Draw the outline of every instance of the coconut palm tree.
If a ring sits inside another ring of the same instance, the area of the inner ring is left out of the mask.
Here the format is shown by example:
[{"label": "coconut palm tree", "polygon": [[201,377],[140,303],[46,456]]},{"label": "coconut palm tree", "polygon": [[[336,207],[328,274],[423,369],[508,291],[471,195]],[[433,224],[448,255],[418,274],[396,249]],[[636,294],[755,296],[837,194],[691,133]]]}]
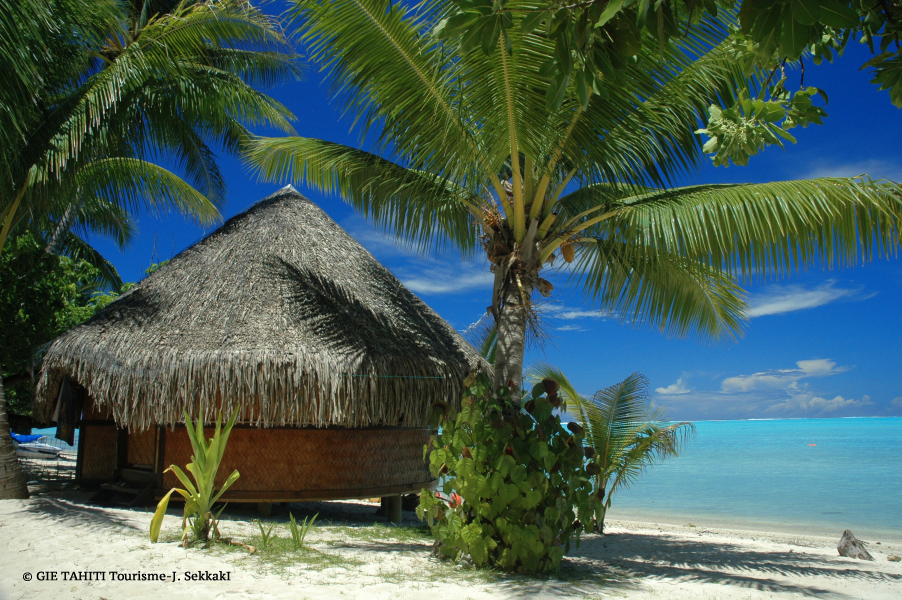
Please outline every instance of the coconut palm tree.
[{"label": "coconut palm tree", "polygon": [[[14,226],[40,230],[48,241],[48,250],[64,249],[98,257],[68,233],[72,225],[126,241],[132,229],[129,213],[141,209],[159,211],[174,209],[206,223],[219,218],[218,208],[224,200],[224,181],[216,165],[213,144],[236,154],[249,135],[248,126],[266,124],[291,133],[289,110],[253,86],[272,83],[297,75],[296,54],[276,23],[243,0],[182,1],[146,0],[90,0],[0,0],[0,74],[5,84],[0,92],[0,143],[0,253]],[[0,380],[0,498],[28,496],[11,445]],[[180,168],[188,181],[159,163],[161,159]]]},{"label": "coconut palm tree", "polygon": [[[67,228],[85,204],[100,199],[114,207],[181,210],[205,223],[218,218],[217,206],[224,200],[224,186],[210,141],[234,154],[247,134],[246,125],[269,124],[291,132],[289,111],[253,87],[256,83],[268,84],[296,74],[295,54],[275,23],[242,0],[203,2],[136,0],[129,2],[62,0],[49,10],[52,25],[32,44],[58,50],[52,69],[35,60],[31,72],[45,68],[30,94],[3,99],[17,117],[4,124],[4,136],[16,141],[3,149],[6,168],[0,234],[1,245],[14,225],[35,215],[52,215]],[[162,158],[181,167],[191,184],[156,162]]]},{"label": "coconut palm tree", "polygon": [[684,37],[662,48],[650,34],[624,55],[614,55],[620,69],[600,70],[591,82],[577,77],[563,98],[546,99],[548,64],[573,58],[555,55],[555,40],[521,21],[527,1],[510,0],[498,18],[514,19],[512,28],[484,27],[476,34],[439,39],[432,32],[444,29],[456,3],[446,0],[425,0],[414,7],[386,0],[294,0],[293,21],[312,59],[326,68],[336,96],[355,117],[362,139],[372,140],[372,152],[324,140],[303,137],[261,138],[252,143],[250,159],[270,179],[288,179],[339,195],[371,219],[425,251],[451,243],[469,253],[484,251],[496,279],[489,310],[499,323],[495,383],[520,389],[526,333],[533,311],[533,295],[553,293],[542,272],[566,265],[572,282],[582,286],[596,305],[629,322],[647,324],[668,332],[714,338],[739,336],[746,308],[736,277],[783,275],[808,264],[847,265],[897,251],[902,189],[892,182],[834,178],[741,185],[672,186],[706,161],[695,128],[713,102],[732,106],[742,92],[761,85],[763,76],[746,74],[729,33],[734,16],[727,11],[693,25]]},{"label": "coconut palm tree", "polygon": [[666,421],[664,410],[649,403],[647,395],[648,381],[642,374],[634,373],[621,382],[596,392],[590,399],[579,394],[562,371],[546,363],[538,363],[528,370],[528,379],[537,382],[548,379],[558,383],[557,393],[562,403],[562,409],[576,414],[579,422],[585,431],[585,440],[594,451],[587,470],[592,476],[594,492],[602,502],[596,511],[595,532],[603,533],[605,514],[610,507],[614,493],[621,487],[630,487],[646,468],[668,457],[677,457],[688,439],[695,434],[694,424],[687,422],[674,423]]}]

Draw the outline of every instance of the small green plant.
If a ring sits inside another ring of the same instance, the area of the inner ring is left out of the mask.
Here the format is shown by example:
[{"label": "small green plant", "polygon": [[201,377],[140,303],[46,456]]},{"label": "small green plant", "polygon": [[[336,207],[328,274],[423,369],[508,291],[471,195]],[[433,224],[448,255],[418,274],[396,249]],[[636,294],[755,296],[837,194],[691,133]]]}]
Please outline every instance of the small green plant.
[{"label": "small green plant", "polygon": [[268,530],[265,530],[262,522],[258,521],[257,523],[261,533],[261,540],[262,538],[261,547],[265,550],[269,545],[271,540],[273,539],[272,532],[274,525],[271,524]]},{"label": "small green plant", "polygon": [[318,513],[309,518],[309,523],[307,516],[299,525],[292,513],[289,513],[290,521],[289,527],[295,551],[304,547],[304,542],[306,537],[313,525],[318,515]]},{"label": "small green plant", "polygon": [[207,442],[204,437],[203,422],[200,418],[195,426],[187,412],[185,416],[186,427],[193,450],[192,461],[185,467],[191,478],[175,465],[171,465],[165,472],[172,471],[186,489],[173,488],[161,499],[151,521],[150,530],[150,538],[153,543],[157,541],[171,495],[176,492],[185,499],[182,542],[187,546],[189,527],[194,532],[194,540],[208,542],[211,530],[215,539],[219,539],[218,520],[224,506],[214,514],[213,507],[223,494],[239,477],[239,472],[235,469],[229,476],[217,492],[215,488],[215,481],[231,430],[239,412],[235,411],[223,428],[222,423],[222,414],[218,416],[213,437]]},{"label": "small green plant", "polygon": [[694,425],[687,422],[673,423],[666,421],[662,410],[650,404],[647,395],[648,382],[645,377],[637,373],[617,384],[597,392],[590,398],[582,397],[560,370],[547,364],[539,364],[531,368],[528,376],[530,380],[554,380],[557,384],[563,401],[573,406],[585,433],[586,444],[592,449],[587,471],[591,474],[595,493],[601,500],[596,509],[594,531],[603,534],[605,516],[616,490],[631,486],[647,468],[668,457],[677,457],[685,444],[695,431]]},{"label": "small green plant", "polygon": [[564,426],[555,411],[560,405],[554,381],[540,382],[525,399],[522,411],[511,402],[509,389],[503,387],[493,395],[488,377],[482,373],[468,377],[461,412],[447,415],[444,406],[437,406],[433,422],[438,430],[426,447],[431,473],[442,481],[442,493],[423,491],[417,513],[430,527],[441,556],[458,559],[468,555],[476,565],[489,565],[512,571],[541,573],[556,570],[574,538],[578,544],[580,534],[590,522],[599,499],[593,495],[590,478],[585,469],[586,458],[581,427],[574,423]]}]

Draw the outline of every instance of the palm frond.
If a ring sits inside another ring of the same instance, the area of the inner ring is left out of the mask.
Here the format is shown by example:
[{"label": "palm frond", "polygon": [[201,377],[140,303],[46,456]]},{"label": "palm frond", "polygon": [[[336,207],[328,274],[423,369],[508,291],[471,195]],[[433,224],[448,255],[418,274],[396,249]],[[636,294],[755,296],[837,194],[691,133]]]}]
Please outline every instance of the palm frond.
[{"label": "palm frond", "polygon": [[60,188],[57,195],[53,196],[53,204],[33,206],[29,227],[43,238],[53,239],[70,231],[75,231],[78,235],[85,237],[91,234],[110,239],[119,247],[124,247],[130,242],[137,229],[130,213],[118,203],[94,196],[80,195],[78,190]]},{"label": "palm frond", "polygon": [[682,255],[618,239],[618,230],[605,232],[605,236],[587,240],[579,245],[576,259],[570,267],[570,281],[580,283],[588,299],[595,305],[624,322],[636,326],[647,325],[671,335],[683,336],[693,334],[708,340],[735,339],[741,336],[748,309],[745,300],[745,293],[737,284],[733,276]]},{"label": "palm frond", "polygon": [[[114,115],[131,90],[139,90],[160,80],[176,88],[168,96],[178,100],[180,110],[194,116],[209,114],[215,106],[217,114],[231,114],[251,124],[270,124],[289,130],[284,107],[247,85],[239,75],[215,68],[207,58],[207,51],[247,44],[272,51],[286,51],[287,41],[267,28],[267,20],[261,14],[240,2],[228,1],[209,5],[186,6],[172,15],[159,15],[149,21],[138,41],[126,46],[110,65],[94,74],[54,112],[56,118],[48,127],[53,133],[39,162],[46,178],[62,172],[70,161],[88,145],[116,136],[103,136],[100,129],[109,125],[109,115]],[[285,64],[294,58],[291,51],[277,64],[273,78],[284,72]],[[157,89],[143,99],[167,99],[167,95]],[[154,105],[150,103],[145,114],[153,118]],[[262,68],[264,62],[258,62],[256,69]],[[189,81],[184,80],[188,74],[193,75]]]},{"label": "palm frond", "polygon": [[586,429],[586,439],[597,452],[594,459],[602,471],[597,477],[597,488],[606,491],[606,507],[610,506],[613,494],[619,487],[632,485],[647,467],[668,457],[676,457],[696,431],[693,424],[687,422],[671,423],[663,422],[663,412],[647,402],[647,378],[635,372],[623,381],[608,388],[597,391],[590,400],[578,395],[573,400],[579,406],[580,424]]},{"label": "palm frond", "polygon": [[694,124],[705,115],[709,104],[716,102],[730,102],[739,91],[755,85],[757,73],[747,74],[735,55],[727,27],[734,21],[728,10],[715,19],[708,17],[690,28],[688,34],[665,49],[666,59],[662,61],[653,55],[661,51],[652,44],[644,44],[641,62],[628,72],[629,85],[613,85],[606,89],[607,97],[595,95],[571,136],[565,153],[577,165],[584,181],[588,183],[604,181],[664,185],[698,169],[705,161],[699,136],[694,134]]},{"label": "palm frond", "polygon": [[[291,14],[303,42],[330,77],[334,93],[353,116],[364,139],[376,138],[374,154],[312,139],[250,141],[250,158],[264,178],[298,181],[339,194],[359,210],[421,250],[452,244],[472,253],[480,224],[492,247],[508,248],[535,278],[562,244],[579,249],[571,280],[582,284],[593,302],[626,322],[650,325],[673,335],[697,334],[707,339],[738,338],[747,308],[736,277],[782,275],[809,264],[843,265],[895,253],[898,246],[902,191],[897,184],[859,179],[823,179],[801,182],[668,188],[705,161],[696,127],[711,103],[731,103],[741,91],[760,89],[763,75],[737,60],[735,40],[730,38],[737,14],[728,10],[705,16],[676,41],[661,48],[655,35],[644,33],[635,60],[623,60],[615,75],[597,79],[589,98],[577,100],[575,93],[556,106],[545,102],[550,76],[542,66],[554,60],[555,41],[543,27],[526,33],[519,25],[536,4],[527,0],[507,0],[514,24],[490,53],[468,38],[437,39],[431,34],[440,20],[459,10],[459,2],[426,0],[415,7],[383,0],[296,1]],[[495,299],[514,279],[499,277]],[[569,183],[583,186],[579,191],[559,199]]]},{"label": "palm frond", "polygon": [[117,205],[133,212],[144,210],[157,214],[173,210],[194,217],[201,224],[209,224],[222,219],[216,205],[209,199],[171,171],[153,163],[135,158],[107,158],[93,161],[79,171],[78,184],[86,198],[95,198],[110,205]]},{"label": "palm frond", "polygon": [[342,0],[326,3],[310,0],[297,0],[291,13],[301,41],[310,49],[310,58],[321,63],[333,82],[333,91],[352,110],[364,138],[372,127],[378,126],[382,149],[394,149],[412,168],[425,168],[428,164],[433,171],[457,180],[479,158],[473,138],[457,110],[452,95],[457,79],[453,63],[442,60],[443,50],[428,35],[431,25],[424,13],[411,12],[403,3],[380,0]]},{"label": "palm frond", "polygon": [[899,245],[899,227],[902,220],[902,185],[887,181],[874,181],[861,177],[853,179],[833,178],[754,184],[701,185],[649,193],[642,204],[615,220],[627,241],[639,243],[663,252],[678,252],[688,258],[748,279],[755,275],[784,276],[812,264],[821,264],[826,267],[847,266],[885,256],[895,256]]},{"label": "palm frond", "polygon": [[587,422],[586,406],[588,406],[589,400],[578,392],[562,370],[545,362],[539,362],[529,366],[523,378],[534,385],[546,379],[554,381],[558,384],[558,395],[561,400],[561,411],[567,413],[571,407],[577,410],[577,415],[581,423]]},{"label": "palm frond", "polygon": [[63,239],[60,253],[75,260],[84,260],[93,266],[98,272],[97,279],[92,283],[97,287],[118,290],[122,287],[123,283],[114,265],[107,260],[94,248],[87,242],[74,233],[70,232]]},{"label": "palm frond", "polygon": [[477,246],[478,228],[473,216],[479,199],[473,197],[464,189],[438,176],[409,169],[370,153],[342,145],[309,138],[292,137],[288,138],[257,138],[248,143],[248,159],[263,177],[272,180],[302,181],[312,187],[327,193],[337,193],[365,216],[422,251],[443,246],[449,241],[466,253],[471,253]]},{"label": "palm frond", "polygon": [[464,339],[471,344],[490,365],[494,365],[496,354],[497,332],[497,325],[494,320],[490,315],[486,314],[466,330],[463,335]]}]

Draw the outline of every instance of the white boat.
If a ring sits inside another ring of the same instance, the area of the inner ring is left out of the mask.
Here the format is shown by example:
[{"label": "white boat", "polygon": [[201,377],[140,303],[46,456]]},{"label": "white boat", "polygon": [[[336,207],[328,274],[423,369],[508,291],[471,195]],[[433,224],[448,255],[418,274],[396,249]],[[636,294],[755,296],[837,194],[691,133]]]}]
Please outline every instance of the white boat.
[{"label": "white boat", "polygon": [[51,445],[38,442],[29,442],[31,443],[18,444],[16,448],[16,455],[22,458],[27,458],[50,459],[59,457],[61,449]]}]

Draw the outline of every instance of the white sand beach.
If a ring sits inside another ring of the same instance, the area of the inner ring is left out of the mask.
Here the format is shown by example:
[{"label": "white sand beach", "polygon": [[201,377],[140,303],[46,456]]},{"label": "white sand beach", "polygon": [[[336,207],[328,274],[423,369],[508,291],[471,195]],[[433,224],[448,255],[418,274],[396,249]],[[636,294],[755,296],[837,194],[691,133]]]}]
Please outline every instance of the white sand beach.
[{"label": "white sand beach", "polygon": [[[453,600],[500,598],[750,599],[812,597],[835,599],[896,600],[902,597],[902,563],[888,561],[888,556],[902,553],[902,543],[865,539],[875,561],[869,562],[838,557],[833,538],[706,528],[702,522],[694,527],[618,521],[611,522],[606,536],[590,535],[565,560],[558,575],[546,578],[515,576],[441,562],[431,556],[431,542],[412,514],[406,511],[403,529],[381,525],[372,503],[353,501],[294,505],[290,508],[298,517],[319,512],[317,525],[308,538],[309,551],[287,552],[272,560],[265,550],[252,555],[240,547],[182,548],[179,543],[180,519],[172,510],[164,523],[162,541],[152,545],[147,538],[149,511],[94,507],[73,495],[0,501],[0,599],[99,599],[103,600],[177,598],[256,599],[282,598],[318,600],[448,598]],[[252,543],[259,534],[252,509],[233,512],[222,524],[223,535]],[[265,520],[275,522],[275,535],[289,539],[286,510]],[[201,578],[228,577],[228,581],[190,581],[201,572]],[[137,578],[160,575],[166,581],[128,580],[137,574]]]}]

